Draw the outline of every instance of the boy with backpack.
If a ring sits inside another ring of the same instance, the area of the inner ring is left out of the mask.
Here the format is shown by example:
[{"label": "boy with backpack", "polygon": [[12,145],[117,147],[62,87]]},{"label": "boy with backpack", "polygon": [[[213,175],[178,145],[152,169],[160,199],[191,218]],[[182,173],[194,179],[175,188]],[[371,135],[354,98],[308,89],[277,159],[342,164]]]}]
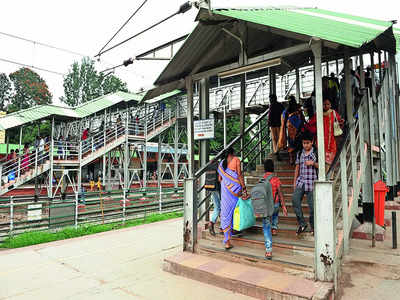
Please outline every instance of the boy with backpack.
[{"label": "boy with backpack", "polygon": [[272,260],[272,235],[277,235],[278,221],[279,207],[282,206],[284,215],[287,216],[287,211],[281,189],[281,183],[278,177],[273,174],[274,170],[274,165],[271,159],[264,160],[264,169],[265,173],[262,180],[251,190],[251,197],[253,204],[255,215],[262,217],[263,229],[266,250],[265,259]]},{"label": "boy with backpack", "polygon": [[313,138],[309,132],[305,132],[302,137],[302,143],[303,149],[297,153],[295,165],[296,164],[294,180],[294,192],[292,198],[292,202],[299,226],[296,232],[298,235],[305,231],[308,225],[305,221],[302,210],[301,203],[305,194],[307,197],[307,201],[310,212],[309,220],[311,228],[311,233],[314,234],[314,225],[313,196],[314,182],[317,178],[318,162],[318,154],[316,148],[313,144]]}]

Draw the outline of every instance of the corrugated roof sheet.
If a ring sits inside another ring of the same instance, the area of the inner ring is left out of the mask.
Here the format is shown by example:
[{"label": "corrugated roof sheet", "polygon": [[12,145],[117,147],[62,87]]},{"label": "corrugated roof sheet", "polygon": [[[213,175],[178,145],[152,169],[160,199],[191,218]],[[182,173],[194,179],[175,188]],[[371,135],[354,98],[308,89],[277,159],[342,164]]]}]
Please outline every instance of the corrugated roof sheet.
[{"label": "corrugated roof sheet", "polygon": [[[0,130],[4,130],[16,127],[53,116],[60,118],[70,118],[72,119],[83,118],[98,112],[122,102],[128,102],[132,101],[139,102],[143,99],[143,95],[131,93],[117,92],[116,93],[108,94],[95,99],[73,108],[63,107],[52,105],[41,105],[22,110],[6,115],[0,119]],[[157,98],[157,101],[171,97],[181,91],[173,91]]]},{"label": "corrugated roof sheet", "polygon": [[310,36],[318,37],[324,40],[356,48],[359,48],[365,44],[371,42],[386,30],[392,26],[391,22],[380,21],[333,12],[315,8],[304,8],[294,9],[221,9],[212,11],[216,14],[243,20],[250,22],[267,26]]},{"label": "corrugated roof sheet", "polygon": [[[206,10],[200,10],[197,19],[199,23],[154,83],[156,87],[145,94],[144,101],[182,86],[182,80],[188,75],[236,62],[239,54],[239,47],[237,41],[223,33],[220,27],[225,26],[237,34],[234,23],[228,21],[237,19],[247,21],[257,26],[248,26],[248,34],[252,36],[252,42],[247,45],[248,57],[279,50],[279,45],[283,44],[285,38],[291,39],[293,43],[304,43],[307,37],[318,37],[327,42],[358,49],[365,45],[383,50],[393,51],[400,46],[400,31],[395,30],[392,35],[392,22],[383,21],[360,17],[313,8],[269,8],[257,9],[216,9],[211,16]],[[307,58],[305,53],[302,58],[284,57],[293,68],[302,65]],[[278,32],[261,31],[260,26],[263,26],[294,34],[292,38]],[[331,57],[335,55],[334,47],[327,51]]]},{"label": "corrugated roof sheet", "polygon": [[116,92],[116,93],[105,95],[80,105],[75,108],[75,110],[79,117],[85,117],[105,109],[121,102],[126,102],[133,101],[140,102],[143,96],[137,94],[121,92]]}]

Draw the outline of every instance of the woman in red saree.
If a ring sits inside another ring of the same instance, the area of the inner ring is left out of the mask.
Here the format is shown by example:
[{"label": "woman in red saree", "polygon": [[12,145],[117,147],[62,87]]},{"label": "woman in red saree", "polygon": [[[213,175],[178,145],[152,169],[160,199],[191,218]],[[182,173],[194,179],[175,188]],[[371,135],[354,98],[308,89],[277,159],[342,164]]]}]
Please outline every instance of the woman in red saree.
[{"label": "woman in red saree", "polygon": [[328,171],[331,164],[332,164],[337,152],[337,147],[334,132],[334,125],[335,119],[342,127],[343,121],[340,116],[335,110],[331,109],[331,102],[329,99],[325,99],[323,105],[323,117],[324,129],[325,157],[325,161],[327,166],[326,170]]}]

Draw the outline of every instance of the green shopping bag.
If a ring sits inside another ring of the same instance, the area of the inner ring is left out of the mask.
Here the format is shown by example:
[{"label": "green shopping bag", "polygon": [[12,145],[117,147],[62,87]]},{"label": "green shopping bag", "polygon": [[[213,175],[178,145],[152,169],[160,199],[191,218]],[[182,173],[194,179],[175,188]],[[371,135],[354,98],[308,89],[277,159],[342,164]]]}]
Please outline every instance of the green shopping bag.
[{"label": "green shopping bag", "polygon": [[255,223],[254,209],[253,208],[252,203],[250,198],[246,200],[239,198],[234,212],[233,221],[233,229],[239,231],[252,227]]}]

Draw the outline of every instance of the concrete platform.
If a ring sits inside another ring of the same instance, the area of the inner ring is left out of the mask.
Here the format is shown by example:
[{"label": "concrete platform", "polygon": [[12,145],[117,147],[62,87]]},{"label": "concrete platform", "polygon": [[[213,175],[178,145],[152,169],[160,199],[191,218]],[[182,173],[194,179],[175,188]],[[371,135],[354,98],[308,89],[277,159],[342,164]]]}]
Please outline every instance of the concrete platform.
[{"label": "concrete platform", "polygon": [[333,299],[333,285],[328,283],[316,282],[295,276],[235,263],[197,254],[184,252],[179,254],[165,259],[163,267],[165,271],[178,275],[183,276],[203,282],[221,287],[231,291],[253,297],[257,299],[315,299]]},{"label": "concrete platform", "polygon": [[253,298],[210,285],[173,275],[162,271],[163,258],[180,253],[182,249],[182,218],[172,220],[97,234],[73,239],[9,250],[0,250],[0,300],[7,300],[139,300],[202,300],[206,299],[231,300],[249,300]]}]

